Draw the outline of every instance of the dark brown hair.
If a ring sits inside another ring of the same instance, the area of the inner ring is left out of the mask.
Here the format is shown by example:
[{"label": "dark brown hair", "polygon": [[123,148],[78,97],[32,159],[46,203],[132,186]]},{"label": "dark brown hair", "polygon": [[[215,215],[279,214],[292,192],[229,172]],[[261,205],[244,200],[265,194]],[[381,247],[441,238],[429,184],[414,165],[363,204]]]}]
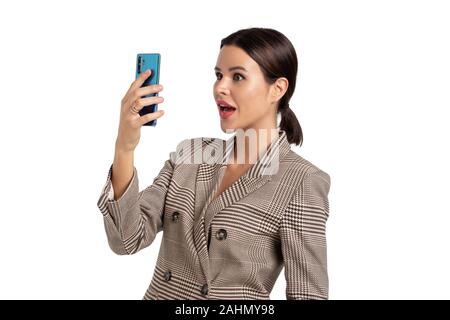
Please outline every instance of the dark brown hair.
[{"label": "dark brown hair", "polygon": [[289,83],[288,89],[284,95],[280,100],[277,111],[281,113],[280,129],[285,131],[290,144],[302,145],[303,139],[303,135],[301,127],[296,116],[289,106],[289,101],[295,89],[298,65],[297,55],[293,46],[289,39],[280,32],[273,29],[265,28],[250,28],[239,30],[222,39],[220,49],[225,45],[234,45],[244,50],[260,67],[268,84],[272,84],[280,77],[286,77]]}]

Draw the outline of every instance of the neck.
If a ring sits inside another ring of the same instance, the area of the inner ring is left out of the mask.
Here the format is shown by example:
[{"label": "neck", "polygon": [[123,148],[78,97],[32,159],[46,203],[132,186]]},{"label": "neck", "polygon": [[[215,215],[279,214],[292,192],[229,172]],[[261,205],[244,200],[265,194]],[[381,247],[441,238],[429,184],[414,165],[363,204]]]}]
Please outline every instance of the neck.
[{"label": "neck", "polygon": [[233,165],[251,165],[257,162],[265,153],[270,145],[279,137],[278,128],[250,129],[241,129],[237,130],[234,148]]}]

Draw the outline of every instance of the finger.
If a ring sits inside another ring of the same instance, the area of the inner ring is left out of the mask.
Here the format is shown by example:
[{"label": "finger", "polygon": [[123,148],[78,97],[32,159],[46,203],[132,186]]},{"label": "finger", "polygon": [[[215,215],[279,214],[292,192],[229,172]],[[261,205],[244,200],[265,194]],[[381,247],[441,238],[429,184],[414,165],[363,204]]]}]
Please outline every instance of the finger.
[{"label": "finger", "polygon": [[136,96],[141,97],[146,95],[160,92],[163,90],[163,86],[158,84],[156,85],[152,85],[141,87],[137,89],[136,88],[135,94]]},{"label": "finger", "polygon": [[154,97],[143,98],[136,100],[132,105],[136,106],[133,108],[139,111],[143,108],[143,107],[161,103],[165,100],[164,99],[163,97],[152,96]]},{"label": "finger", "polygon": [[164,110],[158,110],[158,111],[141,116],[138,120],[141,126],[148,122],[153,120],[156,119],[160,118],[164,114]]},{"label": "finger", "polygon": [[127,95],[131,92],[142,86],[142,85],[147,78],[151,75],[151,71],[152,70],[148,69],[146,71],[141,73],[136,80],[132,82],[129,89],[126,94]]},{"label": "finger", "polygon": [[131,92],[125,96],[123,100],[122,99],[123,104],[128,105],[132,104],[136,100],[143,96],[144,96],[161,92],[163,90],[163,86],[159,84],[155,84],[157,85],[153,85],[141,87],[137,89],[133,92]]}]

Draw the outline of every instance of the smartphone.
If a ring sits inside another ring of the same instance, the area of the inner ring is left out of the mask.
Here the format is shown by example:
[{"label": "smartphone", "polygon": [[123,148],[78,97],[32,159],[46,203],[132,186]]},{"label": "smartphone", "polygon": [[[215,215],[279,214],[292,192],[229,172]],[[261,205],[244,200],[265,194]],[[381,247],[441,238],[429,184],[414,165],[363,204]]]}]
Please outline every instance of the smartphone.
[{"label": "smartphone", "polygon": [[[160,57],[160,53],[137,53],[136,70],[136,78],[138,78],[141,73],[146,71],[147,69],[151,69],[152,71],[151,75],[145,80],[141,87],[146,86],[152,85],[159,84]],[[155,112],[158,110],[157,103],[149,106],[145,106],[138,112],[142,116],[146,114]],[[157,118],[144,124],[146,126],[156,126]],[[153,93],[142,97],[158,96],[158,93]]]}]

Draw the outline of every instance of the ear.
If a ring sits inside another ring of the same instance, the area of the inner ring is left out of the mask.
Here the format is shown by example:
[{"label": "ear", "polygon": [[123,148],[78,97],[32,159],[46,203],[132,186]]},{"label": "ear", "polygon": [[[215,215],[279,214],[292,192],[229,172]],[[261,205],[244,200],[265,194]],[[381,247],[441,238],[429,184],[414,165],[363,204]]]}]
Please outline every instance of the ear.
[{"label": "ear", "polygon": [[284,77],[280,77],[272,84],[270,89],[271,93],[271,98],[273,103],[276,103],[283,97],[287,90],[289,85],[288,79]]}]

